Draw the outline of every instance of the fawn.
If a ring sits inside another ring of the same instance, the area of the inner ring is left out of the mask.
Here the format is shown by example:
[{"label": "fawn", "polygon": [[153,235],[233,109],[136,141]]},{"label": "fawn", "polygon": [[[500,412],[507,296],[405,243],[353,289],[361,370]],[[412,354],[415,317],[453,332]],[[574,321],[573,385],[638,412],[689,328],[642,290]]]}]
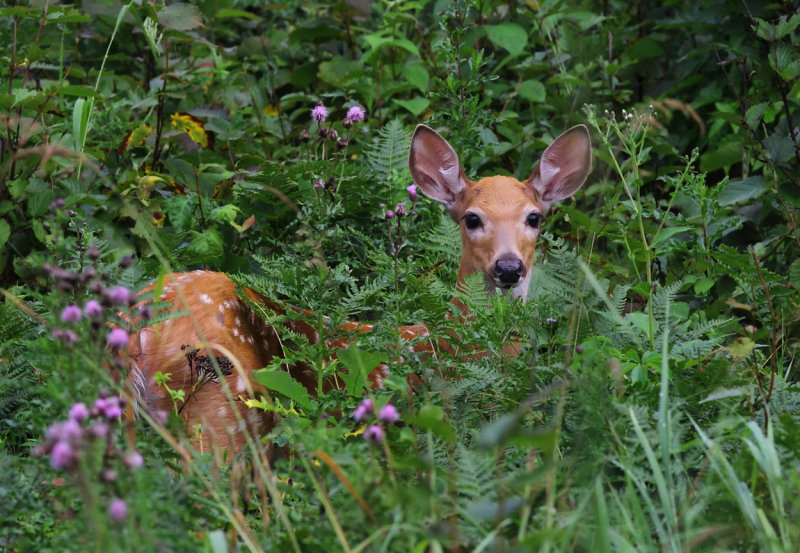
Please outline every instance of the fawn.
[{"label": "fawn", "polygon": [[[235,453],[246,445],[246,430],[253,436],[265,435],[275,424],[271,414],[229,399],[267,392],[250,378],[251,373],[268,365],[274,357],[283,358],[280,330],[265,323],[248,303],[236,295],[235,286],[224,274],[205,271],[168,275],[158,297],[175,309],[191,313],[145,327],[130,337],[127,350],[131,369],[127,380],[141,408],[168,411],[174,407],[172,397],[154,380],[157,371],[170,376],[167,386],[172,390],[183,390],[186,399],[179,411],[190,432],[199,424],[204,430],[193,438],[197,448],[228,447]],[[482,272],[489,292],[499,291],[526,299],[540,224],[553,202],[570,197],[582,186],[591,169],[591,144],[587,128],[581,124],[568,130],[549,144],[532,174],[524,183],[508,176],[489,176],[473,182],[466,177],[455,150],[434,129],[418,124],[411,141],[409,165],[413,180],[425,195],[442,203],[460,227],[462,252],[457,281],[472,273]],[[291,375],[314,393],[318,378],[303,363],[287,367]],[[313,344],[320,340],[312,326],[300,321],[290,321],[284,324],[291,332],[303,334]],[[247,298],[278,314],[286,313],[279,304],[246,288]],[[408,340],[429,334],[423,325],[401,327],[400,336]],[[353,322],[340,326],[340,330],[362,332],[372,330],[372,325]],[[379,366],[369,377],[378,387],[384,374]],[[330,347],[346,347],[346,340],[333,340]],[[155,292],[155,285],[142,290],[140,296]],[[215,365],[219,368],[226,386],[219,380]],[[423,345],[422,350],[432,350],[433,345]]]}]

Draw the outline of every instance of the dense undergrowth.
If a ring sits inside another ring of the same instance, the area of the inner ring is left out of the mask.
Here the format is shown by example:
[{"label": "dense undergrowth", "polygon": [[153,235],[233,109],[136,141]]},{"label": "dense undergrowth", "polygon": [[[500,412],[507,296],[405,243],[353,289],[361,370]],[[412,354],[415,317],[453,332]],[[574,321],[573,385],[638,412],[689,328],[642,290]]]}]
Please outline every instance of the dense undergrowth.
[{"label": "dense undergrowth", "polygon": [[[40,1],[0,7],[0,403],[0,549],[15,551],[796,551],[800,545],[800,393],[796,366],[800,341],[800,104],[800,16],[793,2],[527,2],[303,2],[203,1],[196,4],[99,1],[65,4]],[[346,318],[377,323],[335,361],[324,347],[295,338],[290,358],[304,359],[323,375],[385,361],[393,372],[384,389],[368,392],[376,410],[394,404],[400,417],[349,416],[363,401],[361,382],[316,398],[285,385],[258,408],[275,409],[282,420],[268,438],[292,453],[266,464],[251,454],[228,463],[186,452],[180,420],[120,422],[117,379],[126,364],[107,347],[107,326],[127,304],[126,289],[137,290],[166,270],[217,269],[263,293],[318,314],[308,321],[325,337]],[[407,156],[410,132],[422,120],[441,131],[459,153],[468,175],[530,175],[542,150],[559,132],[580,121],[590,126],[595,150],[593,174],[575,199],[556,206],[546,222],[527,304],[489,297],[478,277],[455,289],[459,231],[436,203],[408,192]],[[434,356],[406,351],[393,328],[422,322],[455,350]],[[453,294],[472,309],[474,320],[451,317]],[[503,357],[503,345],[521,338],[520,356]]]}]

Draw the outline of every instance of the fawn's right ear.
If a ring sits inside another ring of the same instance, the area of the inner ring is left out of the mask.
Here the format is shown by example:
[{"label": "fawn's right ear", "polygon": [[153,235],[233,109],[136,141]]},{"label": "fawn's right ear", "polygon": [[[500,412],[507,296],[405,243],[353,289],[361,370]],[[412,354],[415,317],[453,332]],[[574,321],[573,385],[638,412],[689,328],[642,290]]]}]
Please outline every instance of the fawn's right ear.
[{"label": "fawn's right ear", "polygon": [[411,140],[409,159],[409,168],[414,182],[422,191],[427,196],[442,203],[449,210],[453,207],[461,191],[466,187],[468,182],[455,151],[437,132],[425,125],[420,124],[416,128]]}]

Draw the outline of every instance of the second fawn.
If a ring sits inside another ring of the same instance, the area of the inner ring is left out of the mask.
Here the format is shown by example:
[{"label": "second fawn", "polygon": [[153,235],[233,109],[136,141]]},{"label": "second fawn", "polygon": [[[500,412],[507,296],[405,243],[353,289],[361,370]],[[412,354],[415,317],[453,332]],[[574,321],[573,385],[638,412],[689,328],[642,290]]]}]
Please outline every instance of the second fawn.
[{"label": "second fawn", "polygon": [[[239,398],[268,393],[252,380],[251,373],[270,364],[273,358],[284,358],[281,333],[282,329],[265,324],[248,302],[237,296],[234,283],[221,273],[197,271],[190,273],[168,275],[158,298],[170,306],[167,310],[189,311],[182,315],[143,328],[131,336],[127,350],[131,368],[127,381],[141,409],[169,411],[176,405],[175,393],[182,394],[178,407],[197,448],[228,447],[235,452],[245,447],[248,431],[253,437],[265,434],[275,425],[270,414],[258,409],[248,409]],[[523,182],[508,176],[489,176],[473,182],[467,178],[454,149],[437,132],[424,125],[417,126],[411,141],[409,167],[414,181],[425,195],[442,203],[459,226],[462,240],[462,254],[458,275],[459,282],[471,273],[482,273],[489,293],[499,291],[526,299],[540,225],[553,202],[570,197],[581,187],[591,170],[591,145],[587,127],[578,124],[558,137],[546,149],[531,176]],[[318,379],[304,364],[287,367],[293,377],[315,393]],[[291,332],[303,334],[312,344],[320,340],[313,327],[297,320],[284,323]],[[248,299],[277,314],[284,312],[279,304],[245,288]],[[428,334],[424,325],[401,327],[400,336],[408,340]],[[340,329],[360,332],[369,331],[373,325],[349,322]],[[378,386],[382,374],[380,367],[369,378]],[[168,376],[166,387],[158,384],[156,373]],[[139,293],[143,298],[157,290],[153,285]],[[337,340],[331,347],[347,346]]]}]

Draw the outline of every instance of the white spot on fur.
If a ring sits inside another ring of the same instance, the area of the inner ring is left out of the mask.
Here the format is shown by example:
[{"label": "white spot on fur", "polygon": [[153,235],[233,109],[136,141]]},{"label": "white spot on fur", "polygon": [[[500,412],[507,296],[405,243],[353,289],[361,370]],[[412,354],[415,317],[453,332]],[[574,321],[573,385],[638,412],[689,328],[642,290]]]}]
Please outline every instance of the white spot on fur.
[{"label": "white spot on fur", "polygon": [[228,411],[227,407],[223,406],[218,408],[217,412],[217,416],[221,418],[227,417]]},{"label": "white spot on fur", "polygon": [[254,341],[253,336],[249,336],[251,335],[247,336],[247,340],[250,344],[254,344]]},{"label": "white spot on fur", "polygon": [[235,319],[235,324],[237,327],[241,327],[241,321],[239,317],[237,316]]},{"label": "white spot on fur", "polygon": [[233,334],[236,338],[237,337],[239,336],[239,332],[238,328],[234,328],[233,330]]},{"label": "white spot on fur", "polygon": [[221,302],[218,307],[219,312],[222,313],[224,312],[224,306]]},{"label": "white spot on fur", "polygon": [[209,305],[213,304],[213,301],[211,297],[207,294],[203,293],[204,294],[200,294],[199,298],[201,302],[202,302]]},{"label": "white spot on fur", "polygon": [[240,342],[244,343],[245,341],[245,336],[243,335],[241,335],[239,336]]},{"label": "white spot on fur", "polygon": [[243,393],[245,392],[247,388],[247,384],[245,380],[242,376],[238,376],[237,378],[236,385],[236,389],[237,393]]}]

